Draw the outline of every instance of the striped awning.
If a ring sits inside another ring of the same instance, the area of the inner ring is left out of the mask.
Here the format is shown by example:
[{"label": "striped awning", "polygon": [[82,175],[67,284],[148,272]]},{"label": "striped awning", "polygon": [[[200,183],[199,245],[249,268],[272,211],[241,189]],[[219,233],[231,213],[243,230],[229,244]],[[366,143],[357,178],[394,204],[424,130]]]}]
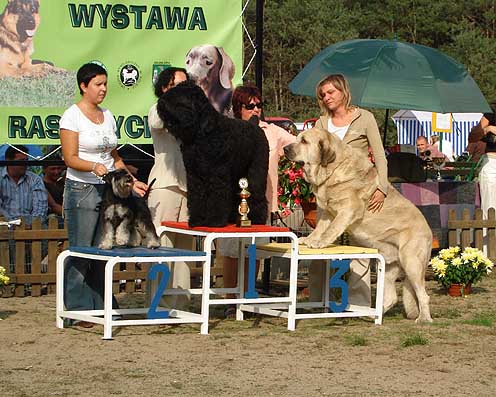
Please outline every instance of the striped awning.
[{"label": "striped awning", "polygon": [[[402,110],[395,113],[391,118],[397,127],[398,143],[403,144],[416,145],[416,139],[420,136],[424,136],[428,138],[432,135],[439,135],[439,133],[432,131],[432,113],[419,111],[406,110]],[[481,119],[483,113],[452,113],[452,133],[442,133],[442,139],[451,143],[455,155],[458,156],[464,152],[468,143],[468,136],[471,130]]]}]

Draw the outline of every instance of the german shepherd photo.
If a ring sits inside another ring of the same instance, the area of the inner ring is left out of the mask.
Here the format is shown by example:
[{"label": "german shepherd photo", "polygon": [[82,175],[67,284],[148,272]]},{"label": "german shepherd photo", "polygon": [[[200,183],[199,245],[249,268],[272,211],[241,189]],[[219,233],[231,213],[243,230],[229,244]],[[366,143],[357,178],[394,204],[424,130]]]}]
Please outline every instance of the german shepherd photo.
[{"label": "german shepherd photo", "polygon": [[9,0],[2,14],[0,14],[0,78],[9,77],[19,77],[26,76],[39,77],[44,76],[51,71],[60,72],[65,70],[55,67],[51,63],[43,61],[33,61],[31,57],[34,51],[33,40],[35,34],[39,26],[40,20],[39,10],[40,4],[40,0]]}]

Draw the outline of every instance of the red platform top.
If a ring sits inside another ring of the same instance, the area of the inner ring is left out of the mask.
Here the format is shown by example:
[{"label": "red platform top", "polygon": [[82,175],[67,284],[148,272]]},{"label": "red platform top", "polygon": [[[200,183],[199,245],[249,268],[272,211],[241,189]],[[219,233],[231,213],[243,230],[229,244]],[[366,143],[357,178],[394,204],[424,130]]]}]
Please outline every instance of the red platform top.
[{"label": "red platform top", "polygon": [[290,230],[288,228],[271,226],[265,225],[253,225],[249,227],[238,227],[234,224],[227,225],[223,227],[189,227],[188,222],[184,222],[162,221],[161,225],[173,228],[193,230],[205,232],[230,233],[240,233],[263,232],[286,232]]}]

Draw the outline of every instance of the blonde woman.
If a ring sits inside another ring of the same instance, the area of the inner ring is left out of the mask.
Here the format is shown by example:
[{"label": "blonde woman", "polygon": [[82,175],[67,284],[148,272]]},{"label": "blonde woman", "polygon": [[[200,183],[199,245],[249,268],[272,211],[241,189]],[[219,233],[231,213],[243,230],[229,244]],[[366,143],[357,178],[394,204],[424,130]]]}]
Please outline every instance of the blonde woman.
[{"label": "blonde woman", "polygon": [[[372,212],[380,211],[388,192],[387,162],[377,124],[373,114],[368,111],[352,105],[352,100],[348,82],[342,74],[332,74],[320,81],[316,88],[316,95],[321,112],[321,116],[317,121],[315,127],[323,129],[335,134],[344,142],[356,149],[358,155],[369,156],[369,147],[371,148],[379,178],[379,186],[369,200],[368,210]],[[370,306],[371,299],[370,294],[370,274],[368,261],[353,260],[350,266],[351,272],[349,280],[349,304],[360,306]],[[323,272],[324,267],[320,264],[313,262],[310,267],[309,281],[311,300],[320,300]]]}]

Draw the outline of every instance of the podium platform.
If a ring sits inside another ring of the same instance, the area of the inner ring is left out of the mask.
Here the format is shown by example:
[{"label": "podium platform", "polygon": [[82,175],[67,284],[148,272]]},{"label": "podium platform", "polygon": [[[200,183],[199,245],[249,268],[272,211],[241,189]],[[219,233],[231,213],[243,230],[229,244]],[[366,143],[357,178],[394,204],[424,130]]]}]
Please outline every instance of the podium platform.
[{"label": "podium platform", "polygon": [[[150,271],[155,267],[156,273],[164,272],[162,276],[167,278],[168,267],[160,267],[160,264],[179,261],[188,262],[207,261],[207,253],[200,251],[194,251],[163,247],[155,249],[150,249],[142,247],[132,248],[116,248],[105,250],[94,247],[71,247],[58,255],[56,273],[57,277],[56,296],[56,324],[58,328],[64,328],[64,319],[70,319],[90,322],[104,326],[104,334],[103,339],[112,339],[112,328],[120,326],[141,325],[176,324],[187,323],[200,323],[202,328],[208,330],[208,310],[197,313],[175,310],[167,310],[157,307],[159,296],[156,302],[152,299],[151,308],[113,309],[112,304],[112,291],[113,271],[115,264],[127,262],[158,263]],[[103,261],[105,266],[104,293],[104,310],[64,310],[64,268],[68,257],[75,257]],[[204,290],[180,290],[179,293],[206,294],[209,285],[204,285]],[[120,319],[123,315],[144,315],[144,318],[136,319]],[[204,280],[206,275],[204,266]],[[166,279],[163,287],[165,290]]]},{"label": "podium platform", "polygon": [[[273,297],[260,297],[255,290],[255,275],[257,247],[257,239],[266,238],[288,237],[291,241],[288,245],[288,250],[296,252],[298,241],[297,235],[285,228],[263,225],[253,225],[249,227],[236,227],[236,225],[228,225],[224,227],[189,227],[186,222],[162,222],[162,226],[158,229],[158,233],[169,232],[187,234],[203,238],[203,250],[206,254],[206,262],[204,266],[204,272],[203,285],[210,283],[210,270],[212,263],[212,245],[217,240],[227,238],[239,239],[238,281],[237,288],[208,288],[208,292],[202,296],[202,312],[208,312],[211,306],[232,304],[236,305],[236,320],[242,320],[244,311],[279,317],[288,317],[288,330],[295,330],[294,318],[287,316],[286,311],[294,312],[296,301],[297,287],[297,259],[296,255],[290,256],[290,280],[287,296]],[[244,265],[247,252],[249,261],[247,287],[244,291]],[[202,324],[202,333],[208,333],[208,325]],[[237,298],[223,298],[224,294],[234,294]],[[245,246],[244,239],[248,240],[248,250]]]},{"label": "podium platform", "polygon": [[[318,249],[309,248],[304,245],[299,245],[296,251],[288,243],[271,243],[257,246],[257,250],[271,255],[294,259],[299,263],[300,260],[323,260],[331,263],[327,266],[322,288],[322,300],[318,302],[312,302],[296,303],[286,314],[289,322],[293,323],[298,319],[321,318],[368,317],[374,317],[375,324],[382,325],[384,290],[385,264],[383,256],[379,254],[377,249],[366,248],[362,247],[333,245],[329,247]],[[375,307],[370,308],[347,305],[347,283],[341,278],[352,259],[374,259],[378,262],[376,267],[377,275],[377,281]],[[338,303],[328,300],[331,288],[340,290],[342,300]],[[323,309],[316,313],[298,313],[298,309],[315,309],[317,308]],[[336,272],[331,276],[331,267],[336,268]],[[338,266],[333,266],[333,262],[339,262]]]}]

